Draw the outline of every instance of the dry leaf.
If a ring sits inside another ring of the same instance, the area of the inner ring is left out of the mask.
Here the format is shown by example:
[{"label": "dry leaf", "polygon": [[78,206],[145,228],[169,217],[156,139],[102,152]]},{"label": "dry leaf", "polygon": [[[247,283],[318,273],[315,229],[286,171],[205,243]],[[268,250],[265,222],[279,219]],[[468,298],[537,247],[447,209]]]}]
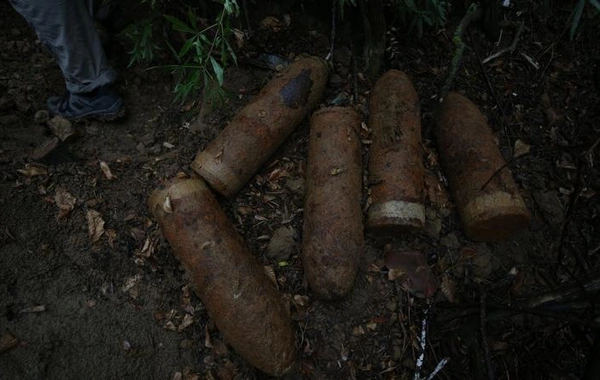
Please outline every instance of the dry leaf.
[{"label": "dry leaf", "polygon": [[331,176],[335,176],[343,173],[347,171],[347,169],[345,168],[333,168],[330,173]]},{"label": "dry leaf", "polygon": [[88,224],[89,236],[94,243],[97,242],[104,233],[104,226],[105,222],[102,218],[100,213],[92,209],[88,209],[86,216]]},{"label": "dry leaf", "polygon": [[59,211],[58,218],[60,219],[66,217],[74,209],[76,202],[76,198],[74,197],[63,188],[59,186],[56,189],[56,193],[54,198],[55,204],[59,207]]},{"label": "dry leaf", "polygon": [[143,277],[139,274],[136,274],[136,275],[129,278],[126,281],[122,288],[121,287],[122,292],[126,292],[133,288],[142,278]]},{"label": "dry leaf", "polygon": [[530,145],[527,144],[520,140],[516,140],[514,146],[514,157],[518,157],[524,154],[525,154],[529,153],[530,149]]},{"label": "dry leaf", "polygon": [[193,316],[189,314],[185,314],[183,320],[179,326],[178,329],[179,332],[183,331],[186,328],[193,324],[194,322]]},{"label": "dry leaf", "polygon": [[454,303],[456,300],[455,293],[456,295],[456,286],[454,282],[448,275],[444,275],[442,279],[442,282],[440,286],[441,292],[445,295],[449,302]]},{"label": "dry leaf", "polygon": [[308,296],[296,294],[296,295],[293,296],[293,303],[297,306],[305,307],[308,306],[309,302],[309,298]]},{"label": "dry leaf", "polygon": [[141,249],[142,250],[137,251],[135,255],[146,258],[150,257],[154,251],[154,245],[150,238],[148,237],[147,237]]},{"label": "dry leaf", "polygon": [[420,297],[430,298],[434,295],[437,289],[437,280],[430,268],[427,264],[425,256],[421,251],[401,251],[394,249],[388,244],[384,249],[384,263],[386,267],[390,269],[389,277],[391,277],[391,273],[394,272],[394,276],[401,278],[403,287],[411,293]]},{"label": "dry leaf", "polygon": [[20,309],[20,313],[38,313],[46,311],[46,309],[45,305],[40,305],[36,306],[25,308],[21,310]]},{"label": "dry leaf", "polygon": [[244,32],[236,28],[237,29],[233,29],[235,39],[237,47],[241,50],[244,46],[246,41],[246,36]]},{"label": "dry leaf", "polygon": [[273,267],[271,266],[264,266],[264,271],[268,278],[272,281],[276,288],[278,288],[278,283],[277,281],[275,272]]},{"label": "dry leaf", "polygon": [[268,29],[274,32],[278,32],[284,28],[285,24],[278,19],[272,16],[268,16],[261,20],[260,24],[261,28],[266,29]]},{"label": "dry leaf", "polygon": [[471,261],[472,263],[473,274],[476,282],[481,282],[489,277],[493,271],[493,263],[492,258],[493,256],[491,251],[485,243],[479,243],[476,249],[476,254],[473,256]]},{"label": "dry leaf", "polygon": [[170,196],[166,196],[164,201],[163,204],[163,208],[166,213],[172,213],[173,211],[172,207],[171,202]]},{"label": "dry leaf", "polygon": [[208,326],[208,325],[209,324],[205,325],[205,338],[204,343],[205,347],[210,348],[214,347],[213,346],[209,331]]},{"label": "dry leaf", "polygon": [[5,332],[0,338],[0,354],[1,354],[17,346],[19,343],[18,339],[8,332]]},{"label": "dry leaf", "polygon": [[116,178],[116,176],[112,173],[110,168],[106,162],[102,161],[100,161],[100,167],[105,176],[108,180],[112,180]]},{"label": "dry leaf", "polygon": [[46,175],[48,172],[47,168],[45,166],[38,164],[28,164],[26,165],[25,165],[24,169],[18,169],[17,172],[28,177],[30,177],[42,175]]},{"label": "dry leaf", "polygon": [[114,241],[117,235],[116,231],[112,229],[110,229],[106,231],[106,232],[108,239],[108,243],[111,249],[114,249]]}]

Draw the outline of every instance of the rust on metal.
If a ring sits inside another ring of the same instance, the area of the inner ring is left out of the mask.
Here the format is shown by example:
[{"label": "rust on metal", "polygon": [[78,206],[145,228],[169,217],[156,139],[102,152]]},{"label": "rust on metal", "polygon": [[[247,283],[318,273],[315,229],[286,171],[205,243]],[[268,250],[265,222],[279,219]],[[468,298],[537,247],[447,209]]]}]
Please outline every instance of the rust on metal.
[{"label": "rust on metal", "polygon": [[364,244],[361,202],[362,194],[362,173],[361,142],[359,132],[361,121],[361,115],[351,108],[334,107],[318,110],[311,118],[306,178],[307,190],[305,202],[302,257],[306,277],[309,285],[315,294],[322,298],[331,299],[345,295],[352,288]]},{"label": "rust on metal", "polygon": [[436,116],[436,136],[441,162],[462,221],[465,233],[470,239],[480,241],[495,241],[509,238],[515,233],[528,227],[531,217],[519,193],[510,171],[507,167],[496,143],[492,132],[485,118],[474,104],[467,98],[457,93],[449,93]]},{"label": "rust on metal", "polygon": [[324,60],[314,57],[301,59],[289,65],[284,72],[278,74],[238,113],[218,136],[202,151],[198,152],[191,168],[205,179],[212,188],[226,197],[233,197],[256,173],[264,163],[303,120],[311,109],[315,107],[323,96],[328,77],[328,69]]},{"label": "rust on metal", "polygon": [[252,365],[271,375],[281,375],[291,367],[294,361],[295,345],[290,316],[283,299],[261,267],[248,251],[242,239],[224,213],[208,188],[201,179],[178,178],[170,181],[156,189],[149,198],[149,206],[164,235],[169,242],[175,255],[189,274],[192,287],[204,304],[226,341],[244,358]]},{"label": "rust on metal", "polygon": [[372,131],[369,165],[369,174],[372,202],[368,212],[367,229],[375,233],[387,234],[413,228],[422,228],[425,221],[425,215],[423,203],[423,168],[421,144],[421,116],[418,96],[409,78],[401,71],[389,70],[376,82],[370,98],[370,111],[369,126]]}]

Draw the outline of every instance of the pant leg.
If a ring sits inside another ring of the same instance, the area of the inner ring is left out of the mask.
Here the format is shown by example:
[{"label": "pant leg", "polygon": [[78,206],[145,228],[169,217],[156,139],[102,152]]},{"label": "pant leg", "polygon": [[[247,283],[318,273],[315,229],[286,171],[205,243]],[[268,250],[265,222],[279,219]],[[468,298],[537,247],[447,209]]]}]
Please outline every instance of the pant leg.
[{"label": "pant leg", "polygon": [[73,93],[89,92],[100,86],[112,83],[116,80],[116,71],[109,66],[108,62],[95,27],[93,16],[97,8],[91,9],[93,2],[80,0],[9,0],[14,8],[18,11],[35,30],[41,42],[50,50],[57,62],[65,78],[67,89]]}]

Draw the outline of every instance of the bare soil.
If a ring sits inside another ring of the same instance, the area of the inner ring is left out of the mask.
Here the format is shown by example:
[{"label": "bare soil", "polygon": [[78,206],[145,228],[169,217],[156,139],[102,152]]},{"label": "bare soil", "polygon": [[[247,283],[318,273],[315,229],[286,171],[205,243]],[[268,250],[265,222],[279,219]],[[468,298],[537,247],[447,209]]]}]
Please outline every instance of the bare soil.
[{"label": "bare soil", "polygon": [[[219,199],[258,261],[274,275],[280,292],[288,298],[296,333],[298,365],[290,378],[410,379],[417,372],[422,321],[427,316],[427,341],[421,375],[429,374],[444,357],[450,359],[437,378],[581,379],[588,363],[600,362],[599,350],[591,351],[598,329],[600,226],[600,97],[599,58],[600,25],[587,12],[574,41],[568,38],[570,4],[557,4],[551,13],[522,0],[503,12],[503,36],[496,46],[474,27],[454,87],[476,102],[497,134],[498,142],[534,220],[530,228],[509,241],[486,244],[466,240],[439,166],[433,133],[435,108],[453,56],[452,34],[462,14],[456,14],[445,29],[416,38],[414,34],[390,29],[384,67],[406,71],[420,95],[426,180],[427,229],[421,233],[401,235],[390,241],[369,237],[353,292],[339,302],[324,302],[314,298],[304,279],[300,254],[308,125],[305,121],[234,200]],[[76,135],[44,159],[33,160],[37,148],[53,136],[46,123],[35,121],[36,111],[45,109],[46,97],[64,91],[61,74],[30,28],[5,1],[0,4],[0,191],[0,379],[254,379],[267,377],[249,366],[222,339],[199,299],[190,290],[183,272],[146,208],[147,196],[161,181],[187,171],[197,149],[203,149],[274,73],[247,63],[258,53],[277,53],[287,57],[309,54],[325,57],[329,48],[328,16],[322,20],[292,8],[292,25],[281,30],[261,29],[256,22],[254,38],[241,54],[240,66],[226,71],[226,87],[231,95],[224,105],[198,120],[201,104],[197,98],[178,106],[172,102],[172,78],[163,71],[126,67],[127,57],[120,55],[115,62],[122,74],[118,87],[127,105],[127,118],[116,122],[75,122]],[[362,57],[353,51],[348,28],[341,28],[325,104],[348,98],[367,116],[368,92],[374,81],[362,73]],[[419,275],[409,280],[384,266],[383,249],[388,242],[400,250],[423,252],[440,288],[429,301],[415,296],[410,290],[424,288]],[[521,22],[524,26],[515,50],[481,65],[482,59],[511,44]],[[96,217],[97,242],[88,229],[94,210],[104,222],[102,232]],[[256,11],[256,16],[284,17],[274,9]],[[111,169],[111,180],[101,168],[102,161]],[[65,191],[76,200],[65,207]]]}]

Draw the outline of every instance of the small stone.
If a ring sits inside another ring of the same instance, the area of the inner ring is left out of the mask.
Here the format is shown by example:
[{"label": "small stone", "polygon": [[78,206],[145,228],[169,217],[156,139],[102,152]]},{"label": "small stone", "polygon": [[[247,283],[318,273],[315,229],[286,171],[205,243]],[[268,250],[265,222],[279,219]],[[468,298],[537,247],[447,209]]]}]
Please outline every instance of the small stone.
[{"label": "small stone", "polygon": [[66,146],[62,144],[58,137],[54,137],[45,141],[36,148],[32,154],[31,158],[35,161],[41,161],[54,164],[64,162],[71,162],[76,159]]},{"label": "small stone", "polygon": [[426,231],[431,238],[435,240],[439,239],[442,227],[442,221],[439,217],[434,219],[430,220],[426,223],[425,228]]},{"label": "small stone", "polygon": [[39,124],[44,124],[48,122],[50,118],[49,113],[47,110],[39,110],[35,113],[34,117],[34,121]]},{"label": "small stone", "polygon": [[461,245],[458,239],[454,233],[449,233],[441,238],[440,240],[440,244],[448,248],[452,249],[456,249],[460,248]]},{"label": "small stone", "polygon": [[48,125],[56,137],[57,137],[62,141],[66,141],[74,135],[75,131],[70,121],[61,116],[55,116],[49,120]]},{"label": "small stone", "polygon": [[286,189],[287,188],[295,194],[299,196],[304,196],[305,188],[305,181],[303,177],[298,177],[300,178],[291,179],[287,179],[285,185]]},{"label": "small stone", "polygon": [[344,79],[341,76],[337,74],[332,74],[329,80],[329,81],[332,86],[339,86],[345,83]]},{"label": "small stone", "polygon": [[295,232],[292,227],[279,227],[274,233],[268,245],[266,250],[266,254],[270,257],[276,259],[278,262],[281,261],[287,260],[291,254],[295,252],[295,243],[294,238]]},{"label": "small stone", "polygon": [[140,141],[143,145],[145,147],[150,146],[155,143],[155,137],[153,132],[149,132],[141,137]]},{"label": "small stone", "polygon": [[393,312],[396,311],[397,307],[397,302],[393,301],[389,301],[386,305],[386,307],[389,311]]},{"label": "small stone", "polygon": [[215,361],[213,357],[209,355],[207,356],[205,356],[203,360],[204,364],[208,366],[213,366],[215,363]]},{"label": "small stone", "polygon": [[54,136],[54,138],[49,139],[44,142],[37,147],[32,154],[32,158],[37,161],[41,160],[51,153],[52,151],[58,147],[60,142],[58,138]]},{"label": "small stone", "polygon": [[155,144],[148,150],[151,154],[153,154],[157,155],[161,153],[162,148],[161,144],[157,144],[159,143]]},{"label": "small stone", "polygon": [[139,142],[136,146],[136,150],[140,153],[144,154],[146,151],[146,149],[143,143],[141,142]]}]

